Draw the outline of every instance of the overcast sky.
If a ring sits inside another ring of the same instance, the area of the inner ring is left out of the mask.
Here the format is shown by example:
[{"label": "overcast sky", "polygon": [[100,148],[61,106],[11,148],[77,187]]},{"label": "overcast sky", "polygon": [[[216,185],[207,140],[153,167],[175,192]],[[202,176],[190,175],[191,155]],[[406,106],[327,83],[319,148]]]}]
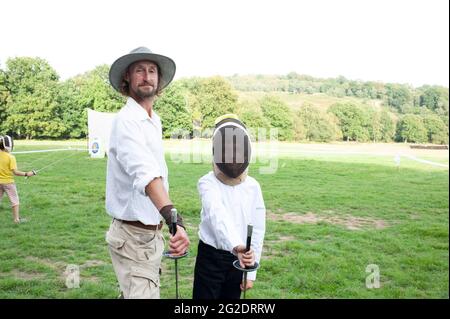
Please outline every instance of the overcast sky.
[{"label": "overcast sky", "polygon": [[6,0],[0,2],[0,67],[5,68],[6,58],[18,56],[38,56],[47,60],[63,79],[85,72],[101,64],[110,64],[120,56],[139,46],[146,46],[155,52],[173,57],[177,65],[177,77],[244,74],[285,74],[292,71],[317,77],[334,77],[341,75],[351,79],[406,83],[416,86],[427,84],[449,85],[449,0],[274,0],[270,1],[260,0],[159,0]]}]

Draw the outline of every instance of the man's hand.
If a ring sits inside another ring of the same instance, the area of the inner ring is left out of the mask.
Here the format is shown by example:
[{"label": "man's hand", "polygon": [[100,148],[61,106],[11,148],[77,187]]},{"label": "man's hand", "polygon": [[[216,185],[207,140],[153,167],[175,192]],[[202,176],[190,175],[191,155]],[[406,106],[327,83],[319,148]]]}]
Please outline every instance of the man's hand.
[{"label": "man's hand", "polygon": [[175,256],[179,256],[184,254],[188,248],[190,243],[188,236],[184,228],[183,228],[178,225],[177,226],[177,230],[175,236],[170,235],[170,239],[169,243],[170,251],[171,255]]},{"label": "man's hand", "polygon": [[234,250],[237,254],[237,256],[239,260],[241,268],[250,267],[254,265],[255,261],[254,251],[251,248],[247,253],[246,251],[246,247],[242,245],[240,245],[236,247],[235,246]]},{"label": "man's hand", "polygon": [[[248,290],[252,288],[253,286],[253,282],[255,281],[251,280],[247,280],[246,288],[245,290]],[[243,280],[240,285],[241,292],[242,291],[244,291],[244,282]]]}]

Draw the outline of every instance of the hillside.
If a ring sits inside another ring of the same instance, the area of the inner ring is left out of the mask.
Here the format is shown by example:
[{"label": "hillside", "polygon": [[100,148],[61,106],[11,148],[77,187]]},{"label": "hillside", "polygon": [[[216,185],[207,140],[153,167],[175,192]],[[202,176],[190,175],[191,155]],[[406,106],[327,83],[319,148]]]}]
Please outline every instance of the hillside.
[{"label": "hillside", "polygon": [[352,97],[339,97],[333,96],[323,93],[315,93],[311,94],[301,93],[294,93],[274,91],[275,92],[247,91],[237,91],[239,97],[239,101],[245,101],[251,103],[257,103],[267,94],[273,95],[277,97],[285,103],[294,111],[298,110],[303,104],[311,104],[325,111],[332,105],[336,103],[351,103],[365,106],[379,110],[383,105],[383,101],[378,99],[372,99]]}]

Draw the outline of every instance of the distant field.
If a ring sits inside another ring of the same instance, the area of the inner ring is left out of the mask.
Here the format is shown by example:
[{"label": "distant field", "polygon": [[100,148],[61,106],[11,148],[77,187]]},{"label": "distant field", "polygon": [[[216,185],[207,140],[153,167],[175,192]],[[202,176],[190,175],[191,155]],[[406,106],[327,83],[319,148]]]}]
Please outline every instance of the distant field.
[{"label": "distant field", "polygon": [[[252,165],[250,172],[261,184],[267,210],[267,226],[263,256],[254,289],[247,293],[248,298],[449,298],[448,276],[449,272],[449,200],[448,151],[413,150],[403,144],[304,144],[282,143],[276,146],[260,143],[261,154]],[[38,169],[57,162],[31,179],[17,178],[22,214],[30,222],[20,225],[13,225],[8,201],[4,198],[0,208],[0,298],[115,298],[119,293],[104,238],[110,219],[104,209],[106,159],[91,159],[85,151],[70,151],[16,155],[20,169]],[[191,298],[194,263],[197,249],[200,202],[196,188],[197,180],[211,169],[207,156],[210,146],[208,141],[192,142],[165,141],[172,198],[185,217],[192,244],[189,257],[180,261],[180,290],[183,298]],[[76,148],[86,147],[86,141],[56,142],[16,141],[16,151],[69,147]],[[175,297],[173,261],[163,260],[161,298]],[[80,289],[66,288],[64,271],[69,264],[79,265],[81,273]],[[366,266],[376,264],[380,272],[380,288],[370,289],[366,288]],[[261,174],[270,164],[275,166],[274,174]],[[400,167],[395,166],[394,157],[401,154]],[[410,157],[441,164],[441,166],[420,162]]]},{"label": "distant field", "polygon": [[[311,159],[327,161],[336,161],[370,163],[381,165],[396,166],[395,158],[398,154],[400,158],[400,167],[405,168],[423,169],[428,170],[432,166],[448,169],[449,161],[449,154],[448,150],[435,150],[411,149],[408,144],[402,143],[360,143],[352,142],[318,143],[299,143],[277,142],[266,141],[264,142],[253,143],[253,162],[261,164],[261,167],[269,166],[271,159],[283,158],[300,159]],[[211,144],[210,140],[204,139],[186,141],[170,140],[165,140],[165,148],[172,160],[178,162],[188,162],[188,158],[192,163],[205,162],[210,162],[211,154]],[[425,164],[419,160],[425,160],[432,163]]]}]

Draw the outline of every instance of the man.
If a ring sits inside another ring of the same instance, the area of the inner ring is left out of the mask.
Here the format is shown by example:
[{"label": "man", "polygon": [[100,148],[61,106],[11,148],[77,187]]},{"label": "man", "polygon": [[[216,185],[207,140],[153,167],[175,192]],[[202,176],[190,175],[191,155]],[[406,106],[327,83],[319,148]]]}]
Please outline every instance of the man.
[{"label": "man", "polygon": [[[159,298],[159,273],[164,244],[164,239],[161,232],[163,218],[167,224],[171,225],[171,210],[174,206],[168,195],[168,171],[165,161],[162,140],[162,130],[160,118],[153,109],[154,100],[173,79],[176,67],[172,59],[151,52],[148,48],[140,47],[121,57],[112,64],[109,75],[111,85],[128,98],[126,104],[117,115],[112,125],[108,158],[106,188],[106,211],[114,218],[106,236],[115,272],[124,298]],[[170,237],[169,247],[172,254],[176,256],[184,254],[189,246],[189,240],[179,213],[178,215],[176,234]]]}]

